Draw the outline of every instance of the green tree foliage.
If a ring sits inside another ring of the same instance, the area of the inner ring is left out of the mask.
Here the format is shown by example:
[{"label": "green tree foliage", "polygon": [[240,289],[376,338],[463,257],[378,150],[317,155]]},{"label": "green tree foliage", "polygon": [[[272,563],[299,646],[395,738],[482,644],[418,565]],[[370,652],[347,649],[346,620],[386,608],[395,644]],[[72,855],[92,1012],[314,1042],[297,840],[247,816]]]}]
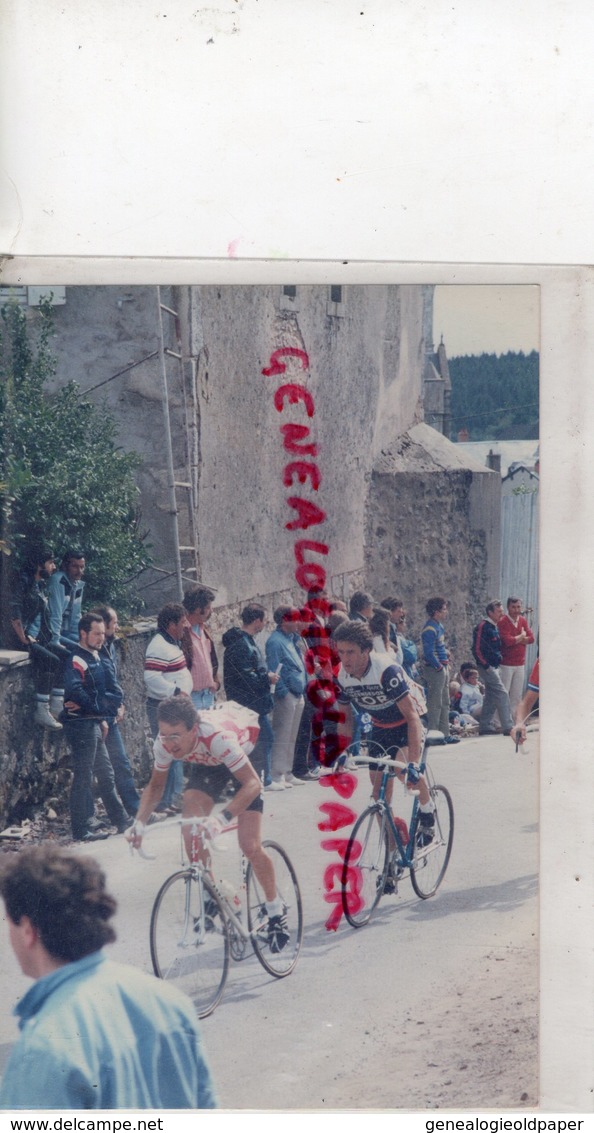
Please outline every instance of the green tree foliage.
[{"label": "green tree foliage", "polygon": [[58,557],[69,547],[83,548],[88,560],[86,602],[108,601],[129,612],[139,607],[130,582],[150,561],[149,551],[139,527],[139,494],[134,474],[142,462],[137,454],[124,452],[117,444],[117,425],[104,407],[100,409],[87,400],[73,381],[53,394],[46,389],[57,369],[50,348],[52,329],[52,308],[47,302],[36,313],[27,315],[16,303],[5,304],[0,313],[0,490],[2,494],[3,543],[17,564],[29,545],[50,544]]},{"label": "green tree foliage", "polygon": [[539,389],[539,355],[535,350],[529,354],[509,352],[503,355],[487,354],[454,357],[448,361],[452,387],[452,436],[456,439],[459,429],[467,428],[471,440],[533,439],[538,437]]}]

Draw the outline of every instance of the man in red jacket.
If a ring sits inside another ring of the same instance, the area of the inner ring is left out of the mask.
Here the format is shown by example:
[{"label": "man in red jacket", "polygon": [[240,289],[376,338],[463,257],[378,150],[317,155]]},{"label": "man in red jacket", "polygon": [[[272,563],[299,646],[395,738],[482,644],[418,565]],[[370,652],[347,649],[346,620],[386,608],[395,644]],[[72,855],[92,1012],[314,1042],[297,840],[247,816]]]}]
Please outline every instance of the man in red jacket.
[{"label": "man in red jacket", "polygon": [[511,710],[513,716],[524,691],[524,683],[526,652],[526,647],[534,642],[534,636],[522,612],[522,601],[518,598],[510,596],[507,600],[507,614],[503,615],[497,624],[500,636],[502,660],[500,667],[500,677],[509,695]]}]

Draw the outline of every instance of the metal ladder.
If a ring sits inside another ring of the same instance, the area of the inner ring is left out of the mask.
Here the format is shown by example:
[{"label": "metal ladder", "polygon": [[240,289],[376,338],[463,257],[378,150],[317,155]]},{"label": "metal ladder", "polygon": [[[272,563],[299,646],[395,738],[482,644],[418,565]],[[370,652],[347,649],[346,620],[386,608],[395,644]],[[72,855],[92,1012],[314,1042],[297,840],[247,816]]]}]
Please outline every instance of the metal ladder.
[{"label": "metal ladder", "polygon": [[[196,523],[198,501],[198,450],[195,389],[195,375],[192,368],[190,391],[186,379],[186,366],[192,366],[192,359],[184,357],[182,338],[180,313],[162,301],[161,286],[156,286],[156,293],[158,320],[158,354],[160,367],[169,508],[172,524],[172,535],[174,571],[177,581],[179,600],[183,598],[183,580],[197,582],[200,568]],[[182,397],[186,477],[182,480],[176,479],[173,455],[168,370],[168,359],[175,360]],[[180,496],[183,492],[188,511],[190,545],[181,545],[178,523]],[[173,320],[176,350],[172,350],[165,345],[164,315]],[[182,557],[189,561],[182,565]]]}]

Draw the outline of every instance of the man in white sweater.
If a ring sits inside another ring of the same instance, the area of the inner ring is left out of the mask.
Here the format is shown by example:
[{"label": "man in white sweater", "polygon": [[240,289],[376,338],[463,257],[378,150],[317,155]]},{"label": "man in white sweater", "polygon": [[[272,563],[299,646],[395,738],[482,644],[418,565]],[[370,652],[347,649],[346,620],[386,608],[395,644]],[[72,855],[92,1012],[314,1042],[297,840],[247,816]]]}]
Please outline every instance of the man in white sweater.
[{"label": "man in white sweater", "polygon": [[[181,643],[183,634],[188,625],[186,612],[182,604],[170,603],[161,608],[157,618],[158,631],[148,645],[145,657],[144,677],[147,694],[147,714],[153,739],[158,735],[157,709],[161,701],[178,693],[186,693],[189,697],[192,692],[193,680]],[[171,765],[165,790],[157,809],[162,813],[171,808],[175,797],[181,795],[183,788],[183,765],[175,762]]]}]

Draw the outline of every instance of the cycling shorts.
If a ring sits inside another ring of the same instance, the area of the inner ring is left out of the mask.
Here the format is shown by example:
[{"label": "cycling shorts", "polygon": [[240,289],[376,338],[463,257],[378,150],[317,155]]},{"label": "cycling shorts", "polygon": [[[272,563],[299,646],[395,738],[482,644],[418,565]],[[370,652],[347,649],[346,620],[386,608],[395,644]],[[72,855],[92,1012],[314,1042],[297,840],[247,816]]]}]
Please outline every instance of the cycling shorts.
[{"label": "cycling shorts", "polygon": [[[372,757],[377,750],[375,745],[379,744],[385,751],[388,757],[394,759],[402,759],[401,749],[408,745],[408,731],[407,724],[403,723],[393,728],[372,728],[368,741],[369,747],[369,756]],[[381,769],[381,765],[372,762],[369,766],[370,771]]]},{"label": "cycling shorts", "polygon": [[[189,768],[189,774],[184,790],[198,790],[209,796],[215,804],[227,800],[236,794],[242,785],[224,765],[191,764]],[[263,793],[261,792],[246,809],[248,811],[263,812]]]}]

